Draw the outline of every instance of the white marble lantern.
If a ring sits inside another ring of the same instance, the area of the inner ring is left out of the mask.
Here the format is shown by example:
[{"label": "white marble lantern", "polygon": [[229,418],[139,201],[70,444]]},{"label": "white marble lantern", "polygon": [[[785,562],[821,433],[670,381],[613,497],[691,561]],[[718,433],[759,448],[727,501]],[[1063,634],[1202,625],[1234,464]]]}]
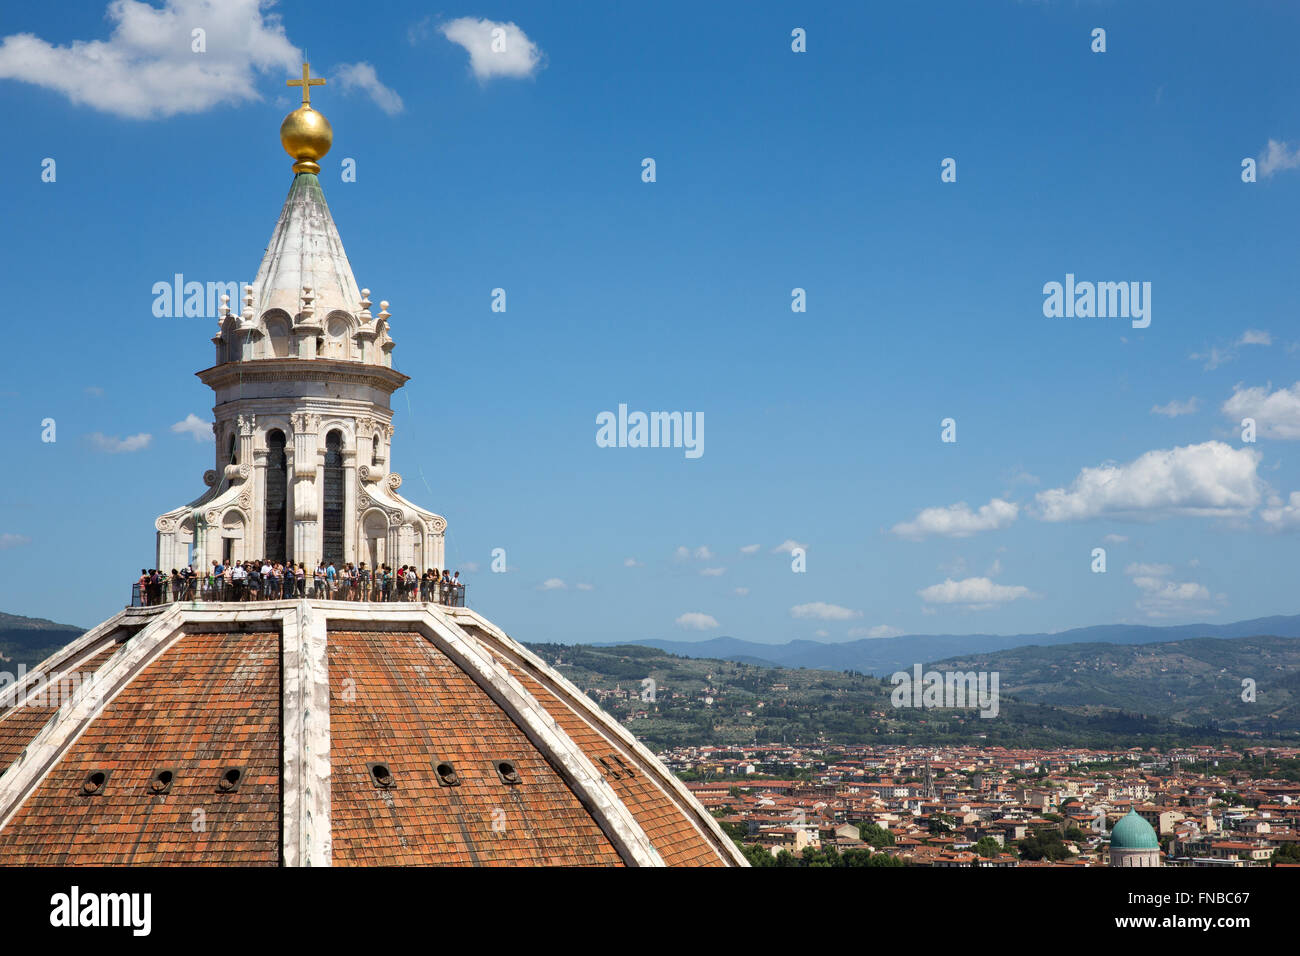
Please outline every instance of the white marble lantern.
[{"label": "white marble lantern", "polygon": [[372,316],[369,290],[359,290],[315,173],[297,172],[254,283],[246,288],[242,310],[238,314],[223,303],[213,366],[196,374],[215,392],[215,468],[204,474],[207,491],[189,503],[157,518],[157,567],[166,572],[190,562],[198,570],[213,562],[262,558],[315,566],[319,560],[426,568],[443,566],[446,519],[407,500],[398,493],[402,476],[390,470],[393,429],[390,398],[409,378],[393,369],[387,302]]}]

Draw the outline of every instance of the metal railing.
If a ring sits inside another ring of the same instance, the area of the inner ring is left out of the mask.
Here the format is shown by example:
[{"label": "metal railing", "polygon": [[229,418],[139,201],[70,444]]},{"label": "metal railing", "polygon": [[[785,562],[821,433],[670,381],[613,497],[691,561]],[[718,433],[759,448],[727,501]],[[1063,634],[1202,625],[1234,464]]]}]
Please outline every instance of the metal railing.
[{"label": "metal railing", "polygon": [[208,575],[187,577],[160,576],[158,583],[137,582],[132,585],[130,607],[146,607],[174,603],[202,603],[245,602],[304,598],[375,603],[390,602],[432,603],[455,607],[465,607],[465,585],[423,580],[412,582],[352,581],[339,577],[332,582],[325,580],[282,578],[230,580]]}]

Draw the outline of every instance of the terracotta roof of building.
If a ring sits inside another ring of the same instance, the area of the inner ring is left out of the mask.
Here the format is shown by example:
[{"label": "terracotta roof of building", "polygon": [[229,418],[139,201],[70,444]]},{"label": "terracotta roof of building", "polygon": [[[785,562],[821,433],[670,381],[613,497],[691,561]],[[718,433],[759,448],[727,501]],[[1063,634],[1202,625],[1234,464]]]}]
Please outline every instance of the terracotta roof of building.
[{"label": "terracotta roof of building", "polygon": [[[415,633],[332,631],[328,634],[331,693],[331,810],[334,865],[497,865],[622,865],[618,853],[576,795],[516,726],[470,677]],[[367,764],[383,760],[397,783],[392,789],[377,789]],[[449,762],[461,780],[458,787],[441,786],[433,769],[438,762]],[[511,786],[501,780],[492,761],[509,759],[524,782]]]},{"label": "terracotta roof of building", "polygon": [[[723,866],[716,848],[691,820],[690,808],[681,799],[675,800],[665,785],[666,771],[653,767],[649,773],[637,768],[640,762],[626,742],[584,718],[578,711],[571,696],[545,685],[545,675],[525,672],[522,662],[510,659],[504,646],[492,645],[498,660],[536,697],[544,702],[550,714],[561,726],[594,760],[611,786],[629,807],[639,823],[662,853],[667,865]],[[480,629],[470,627],[471,633],[484,634]]]},{"label": "terracotta roof of building", "polygon": [[[56,704],[42,703],[37,706],[26,702],[19,706],[9,702],[0,713],[0,773],[11,764],[22,752],[30,741],[58,708]],[[93,674],[118,648],[117,643],[110,644],[94,652],[82,663],[63,668],[64,672],[71,670],[84,674]]]},{"label": "terracotta roof of building", "polygon": [[[742,854],[688,790],[622,726],[544,662],[472,611],[419,604],[373,605],[307,601],[275,601],[236,605],[178,605],[122,612],[43,663],[43,670],[95,672],[99,696],[56,708],[29,701],[17,685],[0,694],[0,865],[746,865]],[[234,769],[237,784],[220,783]]]},{"label": "terracotta roof of building", "polygon": [[[0,833],[0,865],[157,865],[174,864],[277,865],[280,855],[279,634],[229,632],[186,634],[112,700],[67,750]],[[236,766],[243,769],[238,787],[229,793],[217,792],[223,769]],[[151,792],[151,777],[165,767],[175,774],[170,788],[160,796]],[[90,796],[82,786],[95,771],[108,774],[101,791]]]}]

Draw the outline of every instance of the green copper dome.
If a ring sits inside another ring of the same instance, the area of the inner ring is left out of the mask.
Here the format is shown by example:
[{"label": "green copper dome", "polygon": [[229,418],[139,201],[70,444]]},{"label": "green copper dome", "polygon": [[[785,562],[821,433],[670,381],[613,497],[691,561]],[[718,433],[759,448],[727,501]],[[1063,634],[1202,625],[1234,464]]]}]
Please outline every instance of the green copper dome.
[{"label": "green copper dome", "polygon": [[1110,845],[1112,849],[1159,849],[1159,843],[1154,828],[1133,809],[1128,814],[1118,821],[1111,832]]}]

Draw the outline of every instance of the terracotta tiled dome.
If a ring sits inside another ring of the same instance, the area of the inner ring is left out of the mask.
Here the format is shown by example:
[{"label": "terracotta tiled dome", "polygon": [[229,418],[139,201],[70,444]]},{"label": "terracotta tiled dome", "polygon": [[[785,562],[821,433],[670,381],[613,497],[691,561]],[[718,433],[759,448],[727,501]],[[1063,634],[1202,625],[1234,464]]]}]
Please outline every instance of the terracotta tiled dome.
[{"label": "terracotta tiled dome", "polygon": [[[0,699],[0,865],[744,865],[744,860],[712,818],[657,759],[567,680],[472,610],[421,604],[379,606],[328,601],[289,600],[244,604],[180,605],[124,611],[62,650]],[[80,675],[47,685],[36,675]]]}]

